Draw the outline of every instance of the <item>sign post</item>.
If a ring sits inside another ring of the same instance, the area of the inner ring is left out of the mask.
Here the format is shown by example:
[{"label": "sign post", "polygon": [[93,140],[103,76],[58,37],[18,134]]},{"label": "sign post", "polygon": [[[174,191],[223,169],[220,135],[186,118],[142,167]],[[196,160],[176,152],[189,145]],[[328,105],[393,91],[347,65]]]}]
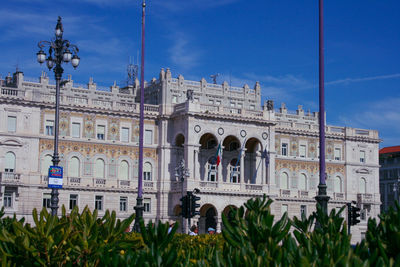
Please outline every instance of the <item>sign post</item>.
[{"label": "sign post", "polygon": [[58,188],[58,189],[62,188],[63,182],[63,168],[59,166],[50,166],[49,168],[48,183],[48,187],[51,188]]}]

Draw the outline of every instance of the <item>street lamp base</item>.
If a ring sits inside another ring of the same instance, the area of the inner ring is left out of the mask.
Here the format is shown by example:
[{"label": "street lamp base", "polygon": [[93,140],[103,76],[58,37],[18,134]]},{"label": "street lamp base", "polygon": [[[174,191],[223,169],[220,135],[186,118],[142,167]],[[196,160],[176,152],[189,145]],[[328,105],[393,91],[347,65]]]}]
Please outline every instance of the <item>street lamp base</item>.
[{"label": "street lamp base", "polygon": [[51,212],[52,216],[57,216],[58,206],[59,200],[58,195],[59,197],[58,189],[54,188],[52,188],[51,194],[51,198],[50,202]]},{"label": "street lamp base", "polygon": [[327,194],[327,188],[326,184],[321,184],[321,182],[318,186],[318,194],[315,198],[317,202],[321,207],[323,212],[326,214],[328,214],[328,202],[330,198]]},{"label": "street lamp base", "polygon": [[138,197],[137,200],[137,204],[134,208],[136,213],[134,225],[132,230],[135,232],[140,232],[140,221],[143,217],[144,206],[143,205],[143,199],[142,197]]}]

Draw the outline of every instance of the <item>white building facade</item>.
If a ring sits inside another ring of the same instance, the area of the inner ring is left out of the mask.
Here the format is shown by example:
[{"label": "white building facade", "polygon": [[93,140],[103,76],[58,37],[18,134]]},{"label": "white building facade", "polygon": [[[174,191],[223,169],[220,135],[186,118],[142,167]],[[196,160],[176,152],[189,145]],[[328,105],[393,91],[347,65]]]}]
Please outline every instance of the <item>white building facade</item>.
[{"label": "white building facade", "polygon": [[[200,189],[200,217],[193,218],[203,233],[210,225],[220,230],[222,226],[222,214],[228,215],[230,210],[241,205],[250,198],[265,195],[274,200],[273,207],[274,212],[278,218],[286,211],[291,216],[307,215],[315,210],[315,199],[319,178],[318,151],[318,113],[305,112],[300,105],[295,112],[288,111],[284,104],[276,111],[271,100],[261,105],[261,88],[257,82],[252,90],[247,84],[241,88],[231,87],[225,82],[221,85],[207,83],[205,78],[198,82],[185,80],[182,75],[172,79],[171,71],[160,71],[159,78],[145,84],[144,189],[145,220],[180,220],[180,199],[183,194],[196,188]],[[60,165],[64,167],[64,184],[60,194],[60,203],[68,210],[76,206],[98,209],[100,216],[106,209],[115,210],[120,218],[130,216],[136,203],[139,127],[138,81],[134,86],[122,88],[114,85],[106,89],[97,87],[91,78],[86,86],[75,85],[69,75],[61,91],[59,154],[61,158]],[[47,172],[53,152],[55,86],[43,72],[38,81],[25,78],[22,72],[17,72],[1,81],[0,110],[0,155],[1,191],[0,202],[8,214],[15,213],[19,216],[29,216],[34,208],[49,207],[50,191],[47,187]],[[352,230],[355,240],[359,240],[366,230],[366,220],[379,214],[380,199],[379,180],[378,145],[380,141],[377,131],[333,126],[327,126],[326,137],[326,161],[328,193],[330,197],[329,208],[339,208],[351,201],[356,201],[365,216],[360,224]],[[189,174],[182,183],[174,172],[182,158]],[[221,146],[222,161],[217,167],[215,158]],[[268,154],[269,164],[265,164],[265,150]]]}]

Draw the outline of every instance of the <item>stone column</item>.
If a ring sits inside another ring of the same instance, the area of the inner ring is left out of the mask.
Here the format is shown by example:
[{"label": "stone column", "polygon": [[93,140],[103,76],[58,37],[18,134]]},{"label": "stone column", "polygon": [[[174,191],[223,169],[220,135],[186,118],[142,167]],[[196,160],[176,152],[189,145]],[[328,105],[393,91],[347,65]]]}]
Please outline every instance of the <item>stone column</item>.
[{"label": "stone column", "polygon": [[263,160],[264,161],[261,156],[261,152],[257,151],[255,154],[256,161],[256,168],[258,167],[257,173],[256,175],[255,184],[263,184],[262,180],[262,176],[264,168],[263,168],[265,164],[263,164]]},{"label": "stone column", "polygon": [[216,232],[215,233],[219,232],[220,230],[221,232],[220,220],[219,216],[220,218],[218,211],[216,216],[214,216],[214,218],[216,222],[216,230],[215,228]]},{"label": "stone column", "polygon": [[243,148],[243,150],[241,154],[240,163],[240,184],[244,185],[244,162],[246,150],[246,148]]},{"label": "stone column", "polygon": [[201,167],[199,161],[199,157],[200,145],[194,145],[194,149],[193,166],[193,179],[196,180],[200,180],[200,169]]}]

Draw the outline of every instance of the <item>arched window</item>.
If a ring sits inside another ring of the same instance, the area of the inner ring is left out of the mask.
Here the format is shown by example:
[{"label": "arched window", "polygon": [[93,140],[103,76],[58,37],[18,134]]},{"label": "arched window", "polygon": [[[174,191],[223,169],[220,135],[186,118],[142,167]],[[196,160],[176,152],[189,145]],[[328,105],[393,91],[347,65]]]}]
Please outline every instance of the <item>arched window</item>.
[{"label": "arched window", "polygon": [[239,161],[235,158],[231,160],[229,165],[230,175],[230,182],[235,183],[239,183],[240,181],[240,161],[238,162]]},{"label": "arched window", "polygon": [[72,157],[69,162],[68,169],[68,176],[71,177],[80,177],[80,162],[79,158],[75,157]]},{"label": "arched window", "polygon": [[234,141],[230,143],[229,146],[229,151],[234,151],[238,149],[239,148],[239,144],[235,141]]},{"label": "arched window", "polygon": [[342,191],[342,181],[340,177],[338,176],[336,176],[334,182],[334,192],[337,193],[341,193]]},{"label": "arched window", "polygon": [[119,179],[122,180],[128,180],[129,174],[129,165],[127,161],[123,160],[123,162],[122,160],[119,166],[119,173],[118,171]]},{"label": "arched window", "polygon": [[307,176],[305,174],[301,173],[299,179],[299,190],[305,190],[303,191],[307,190]]},{"label": "arched window", "polygon": [[282,172],[280,176],[280,189],[289,189],[289,176],[286,172]]},{"label": "arched window", "polygon": [[145,162],[143,166],[143,179],[149,181],[153,180],[152,179],[152,166],[149,162]]},{"label": "arched window", "polygon": [[216,181],[217,173],[217,164],[216,166],[217,158],[214,156],[213,156],[209,158],[207,164],[207,180],[210,181]]},{"label": "arched window", "polygon": [[16,158],[15,154],[12,152],[7,152],[5,156],[5,172],[15,172]]},{"label": "arched window", "polygon": [[45,155],[43,159],[41,165],[41,174],[44,175],[48,175],[49,168],[52,164],[52,156],[50,155]]},{"label": "arched window", "polygon": [[359,191],[361,194],[365,194],[367,190],[366,189],[366,180],[365,178],[361,178],[359,184]]},{"label": "arched window", "polygon": [[105,174],[104,168],[105,170],[105,164],[103,159],[97,159],[95,163],[94,170],[94,176],[97,178],[104,178],[104,172]]}]

